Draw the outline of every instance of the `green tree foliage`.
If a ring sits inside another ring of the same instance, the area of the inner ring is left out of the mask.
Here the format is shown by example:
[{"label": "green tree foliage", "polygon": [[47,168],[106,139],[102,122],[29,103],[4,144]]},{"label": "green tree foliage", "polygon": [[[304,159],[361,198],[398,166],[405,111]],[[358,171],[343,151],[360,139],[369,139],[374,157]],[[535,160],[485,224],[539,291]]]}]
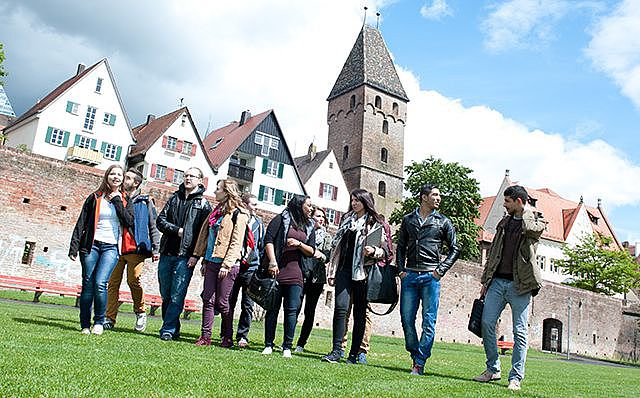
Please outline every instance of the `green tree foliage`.
[{"label": "green tree foliage", "polygon": [[4,83],[3,82],[2,78],[6,76],[6,73],[4,69],[3,63],[5,59],[5,56],[2,43],[0,43],[0,84]]},{"label": "green tree foliage", "polygon": [[563,251],[566,258],[558,261],[558,265],[564,268],[565,272],[573,276],[576,280],[568,284],[584,289],[608,295],[627,292],[631,288],[640,287],[640,268],[633,257],[625,250],[618,250],[612,243],[612,239],[601,235],[590,234],[583,237],[578,245],[574,247],[564,246]]},{"label": "green tree foliage", "polygon": [[439,211],[451,219],[457,233],[458,244],[461,250],[461,258],[469,260],[477,259],[479,255],[478,238],[480,227],[474,223],[474,219],[479,217],[478,209],[482,199],[480,194],[478,181],[469,175],[474,171],[455,162],[451,163],[446,163],[439,159],[431,157],[421,162],[414,162],[404,168],[407,176],[404,184],[405,190],[410,192],[412,196],[401,201],[399,206],[391,213],[390,222],[394,224],[400,224],[404,216],[419,206],[419,193],[422,186],[427,183],[435,184],[439,187],[442,197]]}]

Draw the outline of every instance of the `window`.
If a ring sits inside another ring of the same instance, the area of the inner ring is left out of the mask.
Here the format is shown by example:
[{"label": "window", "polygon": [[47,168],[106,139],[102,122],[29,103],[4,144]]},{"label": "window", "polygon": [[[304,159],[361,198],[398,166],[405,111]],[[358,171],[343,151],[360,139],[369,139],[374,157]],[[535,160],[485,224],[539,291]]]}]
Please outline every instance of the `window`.
[{"label": "window", "polygon": [[193,143],[186,141],[184,141],[182,151],[182,153],[189,155],[191,155],[193,146]]},{"label": "window", "polygon": [[170,150],[176,150],[177,146],[177,138],[168,136],[170,137],[167,137],[167,143],[166,148]]},{"label": "window", "polygon": [[113,126],[115,123],[116,116],[113,114],[107,113],[105,112],[103,120],[103,123],[106,124]]},{"label": "window", "polygon": [[105,143],[103,152],[106,159],[117,160],[118,156],[118,146],[114,144],[106,143]]},{"label": "window", "polygon": [[254,143],[261,146],[261,156],[269,156],[271,149],[275,150],[279,150],[279,138],[274,136],[268,135],[260,132],[256,132],[254,140]]},{"label": "window", "polygon": [[97,108],[88,105],[83,128],[88,131],[92,131],[94,125]]},{"label": "window", "polygon": [[224,138],[223,137],[219,137],[210,148],[212,150],[217,148],[222,142]]},{"label": "window", "polygon": [[158,180],[165,180],[167,175],[167,167],[165,166],[160,165],[156,165],[155,171],[155,175],[152,177]]},{"label": "window", "polygon": [[387,134],[388,134],[389,126],[389,124],[387,120],[384,120],[382,126],[382,133]]},{"label": "window", "polygon": [[329,162],[329,166],[328,164],[329,169],[333,169],[334,165],[333,162]]},{"label": "window", "polygon": [[397,116],[399,112],[399,108],[398,103],[394,102],[392,105],[392,110],[393,114]]},{"label": "window", "polygon": [[386,148],[382,148],[380,154],[380,160],[385,163],[387,163],[388,159],[388,151]]},{"label": "window", "polygon": [[49,143],[59,146],[63,146],[65,132],[59,129],[52,129],[50,138]]},{"label": "window", "polygon": [[346,160],[348,158],[349,154],[349,149],[348,145],[345,145],[343,148],[343,160]]},{"label": "window", "polygon": [[172,180],[172,183],[177,184],[179,184],[183,182],[184,178],[184,171],[183,171],[176,169],[175,168]]},{"label": "window", "polygon": [[377,108],[382,108],[382,101],[380,96],[375,96],[374,105]]},{"label": "window", "polygon": [[550,259],[549,262],[550,266],[549,267],[550,271],[554,272],[555,273],[560,274],[561,272],[560,266],[557,265],[557,260],[555,259]]},{"label": "window", "polygon": [[294,193],[290,192],[283,192],[283,205],[285,205],[286,206],[290,200],[294,197]]},{"label": "window", "polygon": [[386,195],[386,184],[384,181],[380,181],[378,184],[378,194],[383,197],[387,196]]},{"label": "window", "polygon": [[30,241],[26,241],[24,246],[23,253],[21,261],[22,264],[31,265],[33,261],[36,244],[36,242]]},{"label": "window", "polygon": [[101,92],[102,82],[103,84],[103,79],[98,77],[96,85],[95,92],[99,93]]},{"label": "window", "polygon": [[271,203],[274,203],[275,201],[275,192],[276,192],[275,188],[267,187],[265,187],[264,190],[263,197],[263,201]]},{"label": "window", "polygon": [[327,219],[327,223],[330,224],[335,224],[336,218],[336,212],[334,209],[326,208],[325,211]]},{"label": "window", "polygon": [[69,101],[68,100],[66,110],[67,112],[72,114],[77,115],[78,113],[79,104]]},{"label": "window", "polygon": [[332,200],[336,200],[334,192],[338,190],[337,189],[336,187],[329,184],[323,183],[321,184],[322,190],[321,197],[324,199]]},{"label": "window", "polygon": [[537,255],[536,257],[536,261],[541,270],[545,270],[545,260],[546,260],[544,256]]},{"label": "window", "polygon": [[351,95],[350,100],[350,109],[354,109],[356,104],[356,97],[355,95]]},{"label": "window", "polygon": [[279,166],[278,162],[268,159],[267,161],[265,174],[270,176],[277,177],[278,175],[278,170]]},{"label": "window", "polygon": [[76,137],[77,142],[76,146],[86,149],[91,149],[92,138],[80,135],[77,135],[77,139]]}]

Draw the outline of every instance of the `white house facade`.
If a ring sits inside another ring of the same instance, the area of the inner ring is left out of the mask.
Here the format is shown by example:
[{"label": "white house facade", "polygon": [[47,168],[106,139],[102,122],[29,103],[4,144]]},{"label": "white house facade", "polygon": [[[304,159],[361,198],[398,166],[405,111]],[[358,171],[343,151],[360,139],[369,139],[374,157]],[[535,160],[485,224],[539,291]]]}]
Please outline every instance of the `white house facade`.
[{"label": "white house facade", "polygon": [[134,142],[130,125],[107,60],[103,59],[89,68],[79,65],[76,75],[60,85],[5,129],[6,145],[13,147],[25,146],[31,152],[57,159],[77,162],[105,169],[112,164],[124,165],[129,148]]}]

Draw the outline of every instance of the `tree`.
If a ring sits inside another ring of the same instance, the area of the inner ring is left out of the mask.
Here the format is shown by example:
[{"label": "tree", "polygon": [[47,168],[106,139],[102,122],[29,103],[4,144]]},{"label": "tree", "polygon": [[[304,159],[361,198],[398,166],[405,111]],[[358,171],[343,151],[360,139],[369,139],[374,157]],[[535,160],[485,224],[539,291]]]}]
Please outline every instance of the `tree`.
[{"label": "tree", "polygon": [[613,239],[602,235],[589,234],[582,237],[579,244],[574,247],[564,246],[563,251],[566,258],[562,260],[558,260],[558,264],[565,269],[565,273],[572,275],[576,279],[568,284],[590,291],[611,295],[618,293],[624,293],[633,288],[640,287],[640,268],[633,257],[625,250],[620,250],[612,244]]},{"label": "tree", "polygon": [[419,206],[419,192],[424,184],[429,183],[437,185],[441,192],[442,198],[439,211],[451,219],[457,233],[457,239],[461,252],[461,258],[469,260],[477,259],[479,255],[478,236],[480,228],[473,220],[479,217],[478,209],[482,200],[479,190],[479,182],[469,175],[474,171],[455,162],[451,163],[446,163],[439,159],[431,157],[421,162],[414,162],[404,168],[407,175],[404,186],[406,190],[410,192],[412,196],[400,202],[400,206],[393,211],[390,217],[390,222],[394,224],[400,224],[404,216]]},{"label": "tree", "polygon": [[6,76],[6,73],[3,66],[3,63],[5,59],[5,56],[2,43],[0,43],[0,84],[4,83],[3,82],[2,78]]}]

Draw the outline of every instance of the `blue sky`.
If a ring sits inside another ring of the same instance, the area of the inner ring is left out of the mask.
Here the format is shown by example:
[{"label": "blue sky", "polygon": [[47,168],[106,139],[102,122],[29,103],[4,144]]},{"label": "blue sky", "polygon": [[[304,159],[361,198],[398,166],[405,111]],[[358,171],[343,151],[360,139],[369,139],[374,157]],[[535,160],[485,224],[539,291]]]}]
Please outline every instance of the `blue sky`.
[{"label": "blue sky", "polygon": [[635,144],[640,117],[640,2],[628,0],[366,0],[238,0],[233,2],[116,0],[98,13],[93,5],[78,0],[36,1],[0,0],[0,40],[5,46],[6,90],[18,115],[74,73],[79,62],[90,65],[107,56],[133,126],[142,123],[149,112],[160,116],[178,108],[179,98],[184,98],[202,132],[238,119],[242,110],[250,109],[254,114],[273,107],[293,151],[300,155],[313,139],[321,149],[326,145],[326,98],[362,25],[363,5],[370,6],[368,22],[375,24],[375,10],[382,13],[380,28],[395,61],[403,84],[410,98],[405,141],[405,161],[418,160],[432,155],[471,167],[484,195],[495,195],[506,168],[511,170],[511,178],[533,188],[547,187],[576,202],[582,194],[590,206],[601,198],[621,240],[640,241],[640,157]]}]

